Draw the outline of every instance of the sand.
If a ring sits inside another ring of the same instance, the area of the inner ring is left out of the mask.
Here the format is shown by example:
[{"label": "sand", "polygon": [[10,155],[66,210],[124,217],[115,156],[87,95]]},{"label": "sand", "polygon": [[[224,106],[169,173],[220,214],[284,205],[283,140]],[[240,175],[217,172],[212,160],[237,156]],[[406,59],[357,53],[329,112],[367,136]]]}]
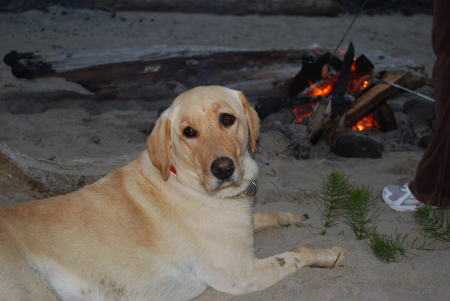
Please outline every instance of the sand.
[{"label": "sand", "polygon": [[[263,132],[261,139],[261,152],[255,156],[260,166],[260,188],[254,210],[290,211],[311,216],[303,226],[269,230],[256,234],[256,251],[260,258],[303,245],[321,246],[340,245],[348,250],[344,265],[331,270],[327,269],[306,268],[263,291],[241,296],[232,296],[210,289],[196,300],[448,300],[450,288],[448,244],[432,243],[433,251],[413,251],[408,258],[396,263],[384,263],[374,256],[366,240],[357,240],[350,228],[341,221],[325,235],[320,235],[323,211],[307,193],[318,188],[325,176],[334,170],[344,172],[357,184],[368,185],[378,194],[385,185],[407,183],[414,175],[415,169],[422,155],[421,151],[384,153],[383,159],[364,159],[332,158],[297,160],[285,155],[278,156],[267,146],[284,143]],[[19,14],[0,14],[0,55],[4,55],[9,51],[74,52],[91,49],[134,47],[161,45],[204,45],[271,49],[276,48],[304,48],[316,43],[331,48],[336,45],[352,18],[345,15],[336,18],[281,16],[222,16],[199,14],[159,13],[119,13],[114,17],[106,12],[52,8],[49,12],[31,11]],[[93,112],[80,101],[71,101],[89,93],[81,87],[60,79],[20,80],[13,77],[7,67],[0,64],[0,142],[36,158],[65,161],[123,156],[129,161],[144,148],[147,131],[156,117],[156,111],[142,109],[141,104],[134,104],[125,111],[113,107]],[[377,50],[395,58],[410,59],[423,67],[430,74],[434,59],[430,42],[431,16],[421,15],[408,17],[392,15],[388,16],[360,16],[346,41],[352,40],[359,51]],[[42,197],[47,194],[33,190],[34,186],[10,164],[0,160],[0,205],[7,205]],[[377,224],[380,232],[391,234],[404,233],[411,239],[421,236],[412,214],[393,212],[378,198],[374,211],[378,215]],[[73,98],[51,99],[52,92],[62,90],[77,92]],[[52,108],[39,109],[39,103],[48,96]]]}]

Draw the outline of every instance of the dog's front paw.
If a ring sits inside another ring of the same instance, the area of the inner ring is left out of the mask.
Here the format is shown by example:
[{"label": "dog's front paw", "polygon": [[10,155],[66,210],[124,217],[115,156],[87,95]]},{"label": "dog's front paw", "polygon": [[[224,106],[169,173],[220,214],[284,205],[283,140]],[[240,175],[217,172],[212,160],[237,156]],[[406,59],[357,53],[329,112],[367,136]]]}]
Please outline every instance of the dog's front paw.
[{"label": "dog's front paw", "polygon": [[310,217],[306,214],[302,215],[298,215],[287,212],[280,212],[279,214],[278,212],[279,218],[278,222],[280,226],[289,226],[293,225],[297,226],[301,226],[303,221],[304,221]]},{"label": "dog's front paw", "polygon": [[348,252],[347,251],[346,249],[336,246],[333,247],[329,249],[331,258],[335,258],[331,266],[328,267],[333,268],[337,265],[342,265],[342,264],[344,260],[344,253]]},{"label": "dog's front paw", "polygon": [[319,248],[299,247],[295,248],[290,251],[295,253],[298,263],[302,263],[302,266],[307,266],[327,268],[333,268],[337,265],[342,265],[344,258],[344,253],[346,253],[346,250],[340,247],[335,246],[331,248]]}]

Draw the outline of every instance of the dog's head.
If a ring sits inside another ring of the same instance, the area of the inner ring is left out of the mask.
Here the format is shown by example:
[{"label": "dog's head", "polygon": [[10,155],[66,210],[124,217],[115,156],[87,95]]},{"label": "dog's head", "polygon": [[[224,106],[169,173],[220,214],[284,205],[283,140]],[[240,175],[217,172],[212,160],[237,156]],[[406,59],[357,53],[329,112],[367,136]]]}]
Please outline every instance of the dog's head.
[{"label": "dog's head", "polygon": [[226,197],[235,193],[248,185],[248,182],[256,176],[257,170],[256,163],[252,160],[248,151],[248,141],[250,140],[252,152],[256,152],[257,147],[256,143],[259,133],[259,118],[256,112],[250,106],[242,92],[218,86],[207,86],[195,88],[183,93],[176,98],[173,103],[159,118],[147,142],[148,150],[153,165],[158,169],[165,181],[170,175],[170,171],[176,170],[177,180],[196,189]]}]

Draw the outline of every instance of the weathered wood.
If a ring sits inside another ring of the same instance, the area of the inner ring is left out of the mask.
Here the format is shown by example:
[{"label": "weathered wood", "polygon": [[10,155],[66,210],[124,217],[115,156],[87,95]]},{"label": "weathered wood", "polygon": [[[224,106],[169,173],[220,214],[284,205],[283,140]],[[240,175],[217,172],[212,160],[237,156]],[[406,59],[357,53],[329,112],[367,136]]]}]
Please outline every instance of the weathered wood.
[{"label": "weathered wood", "polygon": [[332,91],[331,96],[331,119],[334,120],[341,117],[347,110],[350,104],[345,98],[345,94],[348,89],[349,81],[352,71],[351,71],[354,60],[354,56],[355,50],[353,44],[354,43],[350,43],[344,57],[338,80]]},{"label": "weathered wood", "polygon": [[354,48],[352,43],[350,43],[343,60],[339,78],[331,94],[328,96],[317,105],[312,117],[308,128],[309,138],[312,144],[316,144],[322,134],[329,144],[333,145],[336,139],[343,128],[348,108],[350,104],[346,101],[345,96],[353,62],[354,56]]},{"label": "weathered wood", "polygon": [[334,1],[330,0],[286,0],[268,1],[240,0],[242,1],[230,0],[213,1],[205,0],[99,0],[79,0],[75,1],[45,0],[34,1],[24,0],[6,0],[0,1],[3,10],[14,11],[22,11],[32,9],[44,9],[52,5],[60,5],[79,8],[101,9],[109,11],[129,10],[130,11],[157,11],[206,13],[227,14],[268,14],[272,15],[277,14],[319,16],[337,16],[342,10],[341,6]]},{"label": "weathered wood", "polygon": [[0,159],[7,160],[17,168],[17,172],[21,174],[37,190],[51,194],[71,192],[87,184],[91,183],[117,168],[126,164],[132,160],[134,156],[126,155],[109,159],[83,159],[61,162],[34,158],[11,148],[5,143],[0,143]]},{"label": "weathered wood", "polygon": [[384,132],[395,130],[398,128],[397,123],[395,116],[395,115],[392,109],[386,102],[381,102],[376,108],[374,113],[377,120],[380,126],[380,130]]},{"label": "weathered wood", "polygon": [[310,86],[310,83],[314,83],[320,80],[324,79],[323,75],[323,70],[324,66],[329,68],[330,64],[335,71],[340,71],[342,65],[342,61],[331,53],[327,52],[319,57],[315,58],[309,58],[307,57],[303,63],[299,72],[297,72],[295,76],[287,81],[286,94],[290,97],[295,96],[302,92],[306,88]]},{"label": "weathered wood", "polygon": [[331,146],[330,150],[334,153],[338,155],[343,157],[356,158],[381,158],[383,150],[383,145],[378,142],[367,136],[354,133],[348,133],[339,136],[336,140],[335,144]]},{"label": "weathered wood", "polygon": [[323,130],[323,126],[326,121],[330,119],[331,111],[331,104],[330,99],[331,98],[327,97],[317,103],[313,113],[313,117],[309,120],[308,127],[308,137],[311,143],[316,144],[320,138]]},{"label": "weathered wood", "polygon": [[0,169],[3,174],[7,173],[9,177],[14,177],[17,182],[23,187],[25,187],[36,192],[42,193],[46,193],[48,190],[46,186],[32,178],[22,170],[15,165],[11,160],[2,153],[2,146],[0,143]]},{"label": "weathered wood", "polygon": [[8,54],[3,61],[12,67],[12,73],[21,78],[61,77],[81,85],[101,98],[137,99],[136,98],[151,100],[156,99],[172,98],[179,91],[174,91],[174,87],[182,87],[189,88],[201,85],[223,85],[239,89],[244,81],[250,89],[245,91],[249,95],[263,92],[268,93],[272,92],[272,82],[279,80],[285,80],[301,65],[303,57],[308,50],[260,50],[217,47],[159,47],[140,49],[115,49],[96,51],[87,51],[79,53],[56,55],[36,54],[32,55],[28,53],[22,56]]},{"label": "weathered wood", "polygon": [[332,101],[330,96],[327,96],[316,105],[313,115],[308,124],[308,138],[312,144],[316,144],[322,136],[326,140],[328,144],[333,145],[340,132],[344,129],[344,121],[346,116],[345,112],[341,115],[331,118],[332,112]]},{"label": "weathered wood", "polygon": [[[373,87],[371,88],[359,97],[356,104],[348,110],[348,113],[345,122],[346,126],[351,127],[358,121],[369,113],[377,106],[391,96],[398,92],[398,89],[389,85],[382,83],[378,83]],[[396,83],[400,83],[404,75],[400,74],[391,73],[387,72],[382,79],[388,81]]]}]

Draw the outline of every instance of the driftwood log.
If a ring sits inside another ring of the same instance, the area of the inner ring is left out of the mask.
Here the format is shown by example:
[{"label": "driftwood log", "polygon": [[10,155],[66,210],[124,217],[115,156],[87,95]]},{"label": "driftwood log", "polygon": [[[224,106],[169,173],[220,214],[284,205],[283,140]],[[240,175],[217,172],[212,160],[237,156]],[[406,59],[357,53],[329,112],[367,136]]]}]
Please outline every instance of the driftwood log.
[{"label": "driftwood log", "polygon": [[132,160],[134,156],[122,156],[111,159],[82,159],[63,162],[59,162],[34,158],[11,148],[5,143],[0,143],[0,160],[6,160],[13,164],[17,169],[37,190],[52,194],[71,192],[87,184],[91,183],[117,168],[126,164]]},{"label": "driftwood log", "polygon": [[173,47],[157,46],[148,48],[137,49],[133,48],[94,50],[77,53],[55,54],[21,53],[13,51],[4,57],[4,62],[11,67],[12,72],[16,77],[30,79],[46,77],[60,77],[79,84],[100,98],[137,99],[155,100],[171,98],[186,89],[201,85],[223,85],[240,90],[244,88],[247,94],[264,94],[273,91],[272,82],[285,80],[302,65],[302,59],[309,50],[263,50],[241,49],[221,47]]},{"label": "driftwood log", "polygon": [[24,0],[5,0],[0,2],[0,10],[15,11],[22,11],[32,9],[45,9],[52,5],[60,5],[78,8],[100,9],[110,11],[128,10],[129,11],[158,11],[181,12],[206,13],[227,14],[268,14],[272,15],[277,14],[297,15],[320,16],[337,16],[342,10],[339,4],[331,0],[274,0],[270,1],[258,0],[223,0],[219,1],[199,0],[117,0],[113,1],[109,0],[45,0],[34,1]]}]

